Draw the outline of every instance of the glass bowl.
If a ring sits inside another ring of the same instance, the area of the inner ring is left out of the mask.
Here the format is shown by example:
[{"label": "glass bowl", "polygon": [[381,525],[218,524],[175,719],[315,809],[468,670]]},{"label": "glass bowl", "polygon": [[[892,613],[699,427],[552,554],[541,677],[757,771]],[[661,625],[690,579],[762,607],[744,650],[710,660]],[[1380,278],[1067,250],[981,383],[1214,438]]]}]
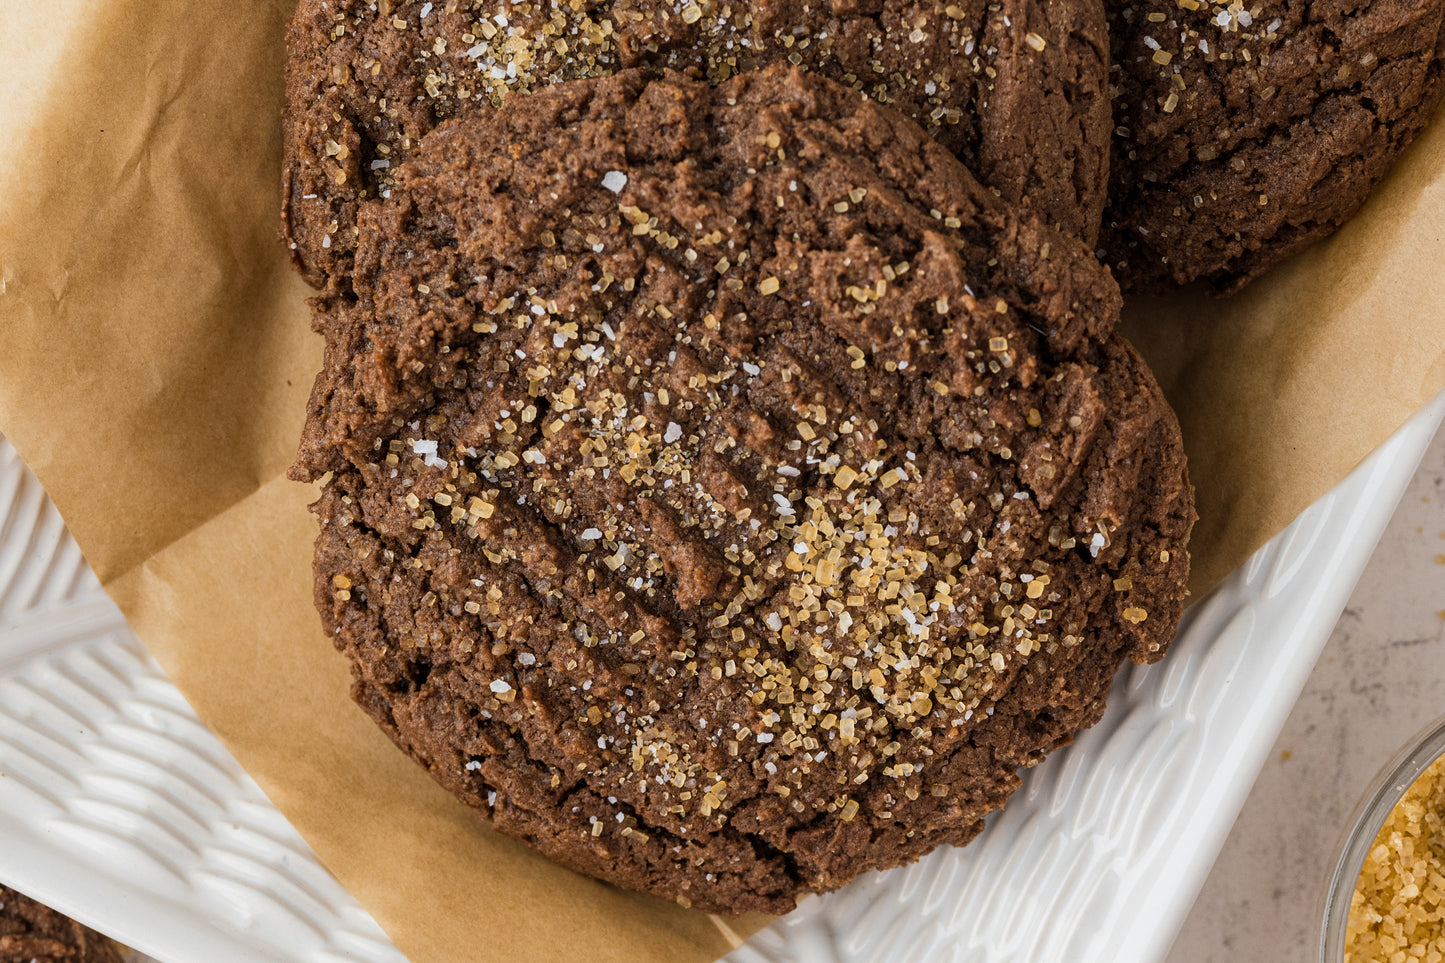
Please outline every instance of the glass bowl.
[{"label": "glass bowl", "polygon": [[1440,717],[1411,739],[1382,769],[1351,817],[1325,893],[1322,910],[1319,950],[1319,963],[1341,963],[1352,897],[1366,856],[1386,819],[1410,787],[1428,767],[1445,753],[1445,717]]}]

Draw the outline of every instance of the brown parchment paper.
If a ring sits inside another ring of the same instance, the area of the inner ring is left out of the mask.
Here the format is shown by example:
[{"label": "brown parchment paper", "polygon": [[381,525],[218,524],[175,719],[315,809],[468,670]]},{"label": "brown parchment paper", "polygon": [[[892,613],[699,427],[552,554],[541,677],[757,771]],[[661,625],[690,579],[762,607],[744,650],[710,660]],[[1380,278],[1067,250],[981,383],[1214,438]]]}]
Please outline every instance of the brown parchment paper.
[{"label": "brown parchment paper", "polygon": [[[283,25],[292,0],[0,0],[0,426],[40,477],[104,584],[186,697],[331,869],[413,961],[494,960],[708,961],[766,921],[722,921],[574,876],[488,829],[397,751],[348,700],[348,669],[324,637],[310,603],[311,489],[284,481],[321,347],[306,325],[305,286],[291,274],[276,236]],[[1202,516],[1195,540],[1196,591],[1214,583],[1346,473],[1445,383],[1445,123],[1436,123],[1352,226],[1227,303],[1190,296],[1130,306],[1128,329],[1155,366],[1183,421]]]}]

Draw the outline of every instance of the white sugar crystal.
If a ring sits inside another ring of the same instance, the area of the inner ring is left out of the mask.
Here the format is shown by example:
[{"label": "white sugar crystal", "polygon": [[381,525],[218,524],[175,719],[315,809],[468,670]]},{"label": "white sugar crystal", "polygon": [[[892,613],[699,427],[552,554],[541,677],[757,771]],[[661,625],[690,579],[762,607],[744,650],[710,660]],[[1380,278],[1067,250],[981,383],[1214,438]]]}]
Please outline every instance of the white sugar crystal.
[{"label": "white sugar crystal", "polygon": [[606,173],[602,180],[602,186],[613,193],[620,193],[628,182],[628,178],[623,172],[614,170]]},{"label": "white sugar crystal", "polygon": [[417,454],[422,456],[424,464],[429,467],[447,467],[447,462],[437,456],[438,444],[435,440],[418,440],[413,443],[413,451]]},{"label": "white sugar crystal", "polygon": [[507,692],[511,690],[511,686],[504,680],[498,679],[490,682],[490,688],[492,692],[499,694]]}]

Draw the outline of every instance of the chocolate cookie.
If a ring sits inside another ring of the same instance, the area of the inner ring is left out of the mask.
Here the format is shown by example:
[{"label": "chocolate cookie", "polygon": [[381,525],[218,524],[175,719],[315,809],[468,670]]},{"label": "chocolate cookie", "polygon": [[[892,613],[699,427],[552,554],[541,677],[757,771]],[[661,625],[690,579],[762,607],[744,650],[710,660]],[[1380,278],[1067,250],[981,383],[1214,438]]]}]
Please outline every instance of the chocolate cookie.
[{"label": "chocolate cookie", "polygon": [[907,117],[819,76],[771,67],[721,84],[632,72],[556,86],[438,128],[420,143],[385,200],[362,205],[353,300],[336,296],[318,316],[328,355],[313,394],[297,476],[330,476],[317,505],[316,601],[336,645],[353,660],[357,701],[434,778],[501,828],[582,872],[719,913],[788,910],[800,892],[834,889],[863,871],[912,861],[942,843],[965,844],[1020,782],[1017,773],[1097,719],[1118,664],[1159,659],[1174,633],[1185,594],[1192,501],[1176,422],[1142,360],[1115,332],[1118,289],[1085,246],[1010,208]]},{"label": "chocolate cookie", "polygon": [[445,118],[470,115],[500,104],[509,94],[634,66],[684,68],[715,83],[741,71],[784,61],[818,71],[898,108],[927,127],[983,181],[1011,201],[1026,200],[1050,222],[1093,243],[1097,237],[1106,186],[1110,117],[1106,89],[1107,42],[1101,0],[961,0],[957,4],[911,0],[750,0],[679,2],[672,0],[583,0],[569,4],[301,0],[290,26],[282,221],[298,268],[316,287],[351,270],[358,202],[390,191],[398,169],[424,135]]},{"label": "chocolate cookie", "polygon": [[1182,3],[1171,0],[1106,0],[1112,36],[1116,132],[1104,246],[1107,258],[1124,287],[1203,279],[1224,290],[1241,286],[1277,262],[1334,231],[1354,213],[1431,116],[1441,96],[1442,0],[1276,0]]},{"label": "chocolate cookie", "polygon": [[0,886],[0,963],[121,963],[121,958],[114,943],[92,930],[7,887]]}]

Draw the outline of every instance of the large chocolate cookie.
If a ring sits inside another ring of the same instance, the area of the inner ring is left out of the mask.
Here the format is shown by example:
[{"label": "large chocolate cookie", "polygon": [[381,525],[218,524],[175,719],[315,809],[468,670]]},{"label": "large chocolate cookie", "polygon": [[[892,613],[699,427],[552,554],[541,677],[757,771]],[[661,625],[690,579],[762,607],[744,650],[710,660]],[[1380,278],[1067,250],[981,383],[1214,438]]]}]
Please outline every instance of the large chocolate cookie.
[{"label": "large chocolate cookie", "polygon": [[1442,0],[1275,0],[1183,3],[1172,0],[1106,0],[1112,33],[1116,134],[1104,245],[1107,259],[1125,287],[1205,279],[1222,289],[1243,285],[1273,264],[1332,232],[1353,214],[1430,117],[1441,96]]},{"label": "large chocolate cookie", "polygon": [[1114,332],[1118,289],[1086,247],[1010,209],[906,117],[817,76],[773,67],[712,87],[671,74],[651,81],[637,71],[553,87],[434,131],[419,146],[386,200],[362,207],[353,301],[337,296],[319,316],[328,358],[315,387],[298,475],[331,475],[317,506],[316,600],[335,642],[354,662],[356,699],[437,780],[507,831],[580,871],[717,912],[788,910],[797,896],[970,839],[1020,781],[1016,773],[1096,720],[1119,662],[1156,660],[1172,638],[1185,594],[1192,501],[1176,422],[1138,354]]},{"label": "large chocolate cookie", "polygon": [[119,952],[111,941],[63,915],[7,887],[0,886],[0,963],[121,963]]},{"label": "large chocolate cookie", "polygon": [[895,106],[927,127],[985,183],[1011,201],[1026,200],[1051,223],[1093,243],[1097,236],[1107,181],[1110,118],[1106,87],[1107,42],[1101,0],[927,0],[730,0],[631,0],[540,3],[301,0],[290,28],[282,219],[299,269],[315,286],[350,272],[359,201],[389,191],[401,163],[437,122],[494,107],[512,93],[637,65],[686,68],[716,83],[743,70],[785,61],[821,72]]}]

